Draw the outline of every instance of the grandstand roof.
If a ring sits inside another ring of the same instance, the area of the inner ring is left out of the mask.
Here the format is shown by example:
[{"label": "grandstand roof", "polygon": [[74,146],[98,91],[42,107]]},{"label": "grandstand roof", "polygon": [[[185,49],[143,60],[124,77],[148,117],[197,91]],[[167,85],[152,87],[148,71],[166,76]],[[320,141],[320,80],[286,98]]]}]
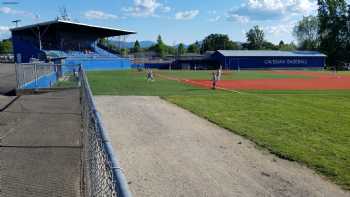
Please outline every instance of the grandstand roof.
[{"label": "grandstand roof", "polygon": [[50,21],[24,26],[11,29],[12,32],[27,31],[31,31],[39,27],[39,28],[43,28],[53,26],[58,26],[61,28],[73,31],[77,29],[81,31],[82,31],[86,30],[94,33],[97,34],[102,37],[120,36],[125,35],[134,34],[137,32],[107,27],[104,27],[92,25],[85,24],[76,22],[58,19],[56,20]]},{"label": "grandstand roof", "polygon": [[279,57],[326,57],[326,55],[316,51],[283,51],[263,50],[218,50],[217,52],[224,56],[229,57],[264,57],[268,56]]}]

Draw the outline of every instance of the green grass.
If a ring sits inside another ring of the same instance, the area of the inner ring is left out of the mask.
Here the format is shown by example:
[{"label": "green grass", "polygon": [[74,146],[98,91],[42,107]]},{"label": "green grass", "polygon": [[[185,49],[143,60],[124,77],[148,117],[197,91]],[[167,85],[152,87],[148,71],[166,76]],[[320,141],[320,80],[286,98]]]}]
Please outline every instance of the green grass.
[{"label": "green grass", "polygon": [[78,79],[76,77],[70,76],[69,76],[68,80],[62,80],[57,82],[54,86],[54,88],[70,88],[77,87],[78,85]]},{"label": "green grass", "polygon": [[346,76],[350,76],[350,71],[338,71],[337,74],[340,75]]},{"label": "green grass", "polygon": [[[239,94],[223,91],[215,91],[192,87],[178,82],[157,78],[155,82],[146,82],[145,73],[139,73],[135,71],[117,71],[115,72],[89,72],[88,75],[94,94],[99,95],[154,95],[159,96],[217,124],[233,132],[243,136],[283,158],[300,162],[315,170],[340,185],[345,189],[350,190],[350,91],[250,91]],[[188,73],[178,73],[180,77],[188,75]]]},{"label": "green grass", "polygon": [[221,126],[250,139],[259,145],[284,158],[301,162],[321,173],[346,189],[350,189],[350,95],[350,91],[336,92],[312,92],[305,94],[297,94],[295,91],[289,94],[285,91],[280,93],[276,92],[272,92],[255,94],[219,93],[216,95],[192,96],[172,96],[166,97],[166,100],[172,102]]},{"label": "green grass", "polygon": [[155,81],[146,81],[146,72],[139,72],[131,70],[127,71],[113,71],[107,72],[103,71],[99,72],[88,72],[88,76],[89,80],[92,90],[95,95],[124,95],[147,96],[156,96],[179,95],[201,95],[210,93],[211,91],[205,89],[193,87],[193,86],[177,83],[179,82],[164,79],[156,77]]},{"label": "green grass", "polygon": [[[229,72],[225,71],[223,75],[223,80],[242,80],[263,79],[271,79],[292,78],[310,78],[310,77],[298,75],[292,75],[273,73],[269,72],[257,71],[231,71]],[[211,78],[211,73],[214,71],[178,71],[174,70],[176,71],[159,71],[155,72],[165,76],[174,77],[181,79],[187,79],[206,80],[210,80]]]}]

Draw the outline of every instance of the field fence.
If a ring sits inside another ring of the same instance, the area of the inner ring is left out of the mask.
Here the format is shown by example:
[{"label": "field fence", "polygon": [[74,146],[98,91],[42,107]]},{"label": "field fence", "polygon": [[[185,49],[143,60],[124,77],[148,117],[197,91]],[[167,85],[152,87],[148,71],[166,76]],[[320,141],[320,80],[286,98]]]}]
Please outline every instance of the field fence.
[{"label": "field fence", "polygon": [[81,65],[71,65],[67,66],[61,65],[42,63],[33,63],[29,64],[16,64],[17,89],[30,89],[51,88],[60,79],[72,75],[77,75],[78,81],[77,89],[79,86],[81,93],[81,108],[82,116],[83,138],[83,152],[82,156],[83,166],[83,192],[86,197],[131,197],[126,180],[110,142],[107,133],[102,124],[101,118],[96,109],[96,107],[86,74]]},{"label": "field fence", "polygon": [[35,86],[38,82],[43,76],[48,75],[54,72],[55,72],[55,65],[51,64],[41,63],[31,63],[29,64],[16,64],[16,72],[17,88],[23,88],[31,84]]},{"label": "field fence", "polygon": [[15,69],[16,67],[16,75],[17,89],[28,89],[49,88],[54,87],[57,82],[62,79],[63,80],[68,77],[76,75],[77,71],[79,67],[72,65],[68,66],[64,66],[59,64],[45,63],[28,63],[26,64],[16,64]]},{"label": "field fence", "polygon": [[85,71],[83,69],[79,69],[79,73],[81,86],[81,102],[82,110],[84,135],[83,139],[84,145],[84,166],[85,196],[104,197],[131,197],[127,182],[111,145],[105,129],[102,124],[101,118],[97,110],[87,78]]}]

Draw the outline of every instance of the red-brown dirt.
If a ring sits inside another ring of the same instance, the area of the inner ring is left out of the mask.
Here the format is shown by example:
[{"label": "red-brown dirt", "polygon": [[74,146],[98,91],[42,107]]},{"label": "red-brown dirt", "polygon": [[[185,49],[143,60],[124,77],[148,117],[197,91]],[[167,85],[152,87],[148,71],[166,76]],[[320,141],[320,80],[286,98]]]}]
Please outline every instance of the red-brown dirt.
[{"label": "red-brown dirt", "polygon": [[[312,78],[300,79],[291,78],[281,79],[267,79],[245,80],[227,80],[219,81],[217,84],[218,89],[244,90],[350,90],[350,76],[339,76],[335,74],[323,72],[316,72],[294,71],[263,71],[266,72],[270,72],[278,74],[299,75],[311,77]],[[208,80],[182,80],[183,82],[197,86],[209,88],[213,87],[212,86],[212,82]]]}]

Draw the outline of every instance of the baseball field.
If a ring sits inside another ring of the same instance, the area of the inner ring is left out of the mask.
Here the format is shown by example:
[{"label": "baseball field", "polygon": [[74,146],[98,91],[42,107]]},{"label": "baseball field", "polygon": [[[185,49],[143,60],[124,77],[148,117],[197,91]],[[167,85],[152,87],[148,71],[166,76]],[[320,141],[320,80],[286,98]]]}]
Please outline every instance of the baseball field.
[{"label": "baseball field", "polygon": [[210,71],[154,71],[155,81],[146,81],[146,72],[131,71],[117,71],[89,72],[88,76],[94,95],[143,96],[158,96],[216,124],[256,143],[258,147],[266,149],[282,158],[298,162],[314,170],[345,189],[350,190],[350,89],[350,74],[343,72],[336,73],[323,71],[234,71],[223,73],[222,80],[218,82],[217,90],[211,90]]}]

